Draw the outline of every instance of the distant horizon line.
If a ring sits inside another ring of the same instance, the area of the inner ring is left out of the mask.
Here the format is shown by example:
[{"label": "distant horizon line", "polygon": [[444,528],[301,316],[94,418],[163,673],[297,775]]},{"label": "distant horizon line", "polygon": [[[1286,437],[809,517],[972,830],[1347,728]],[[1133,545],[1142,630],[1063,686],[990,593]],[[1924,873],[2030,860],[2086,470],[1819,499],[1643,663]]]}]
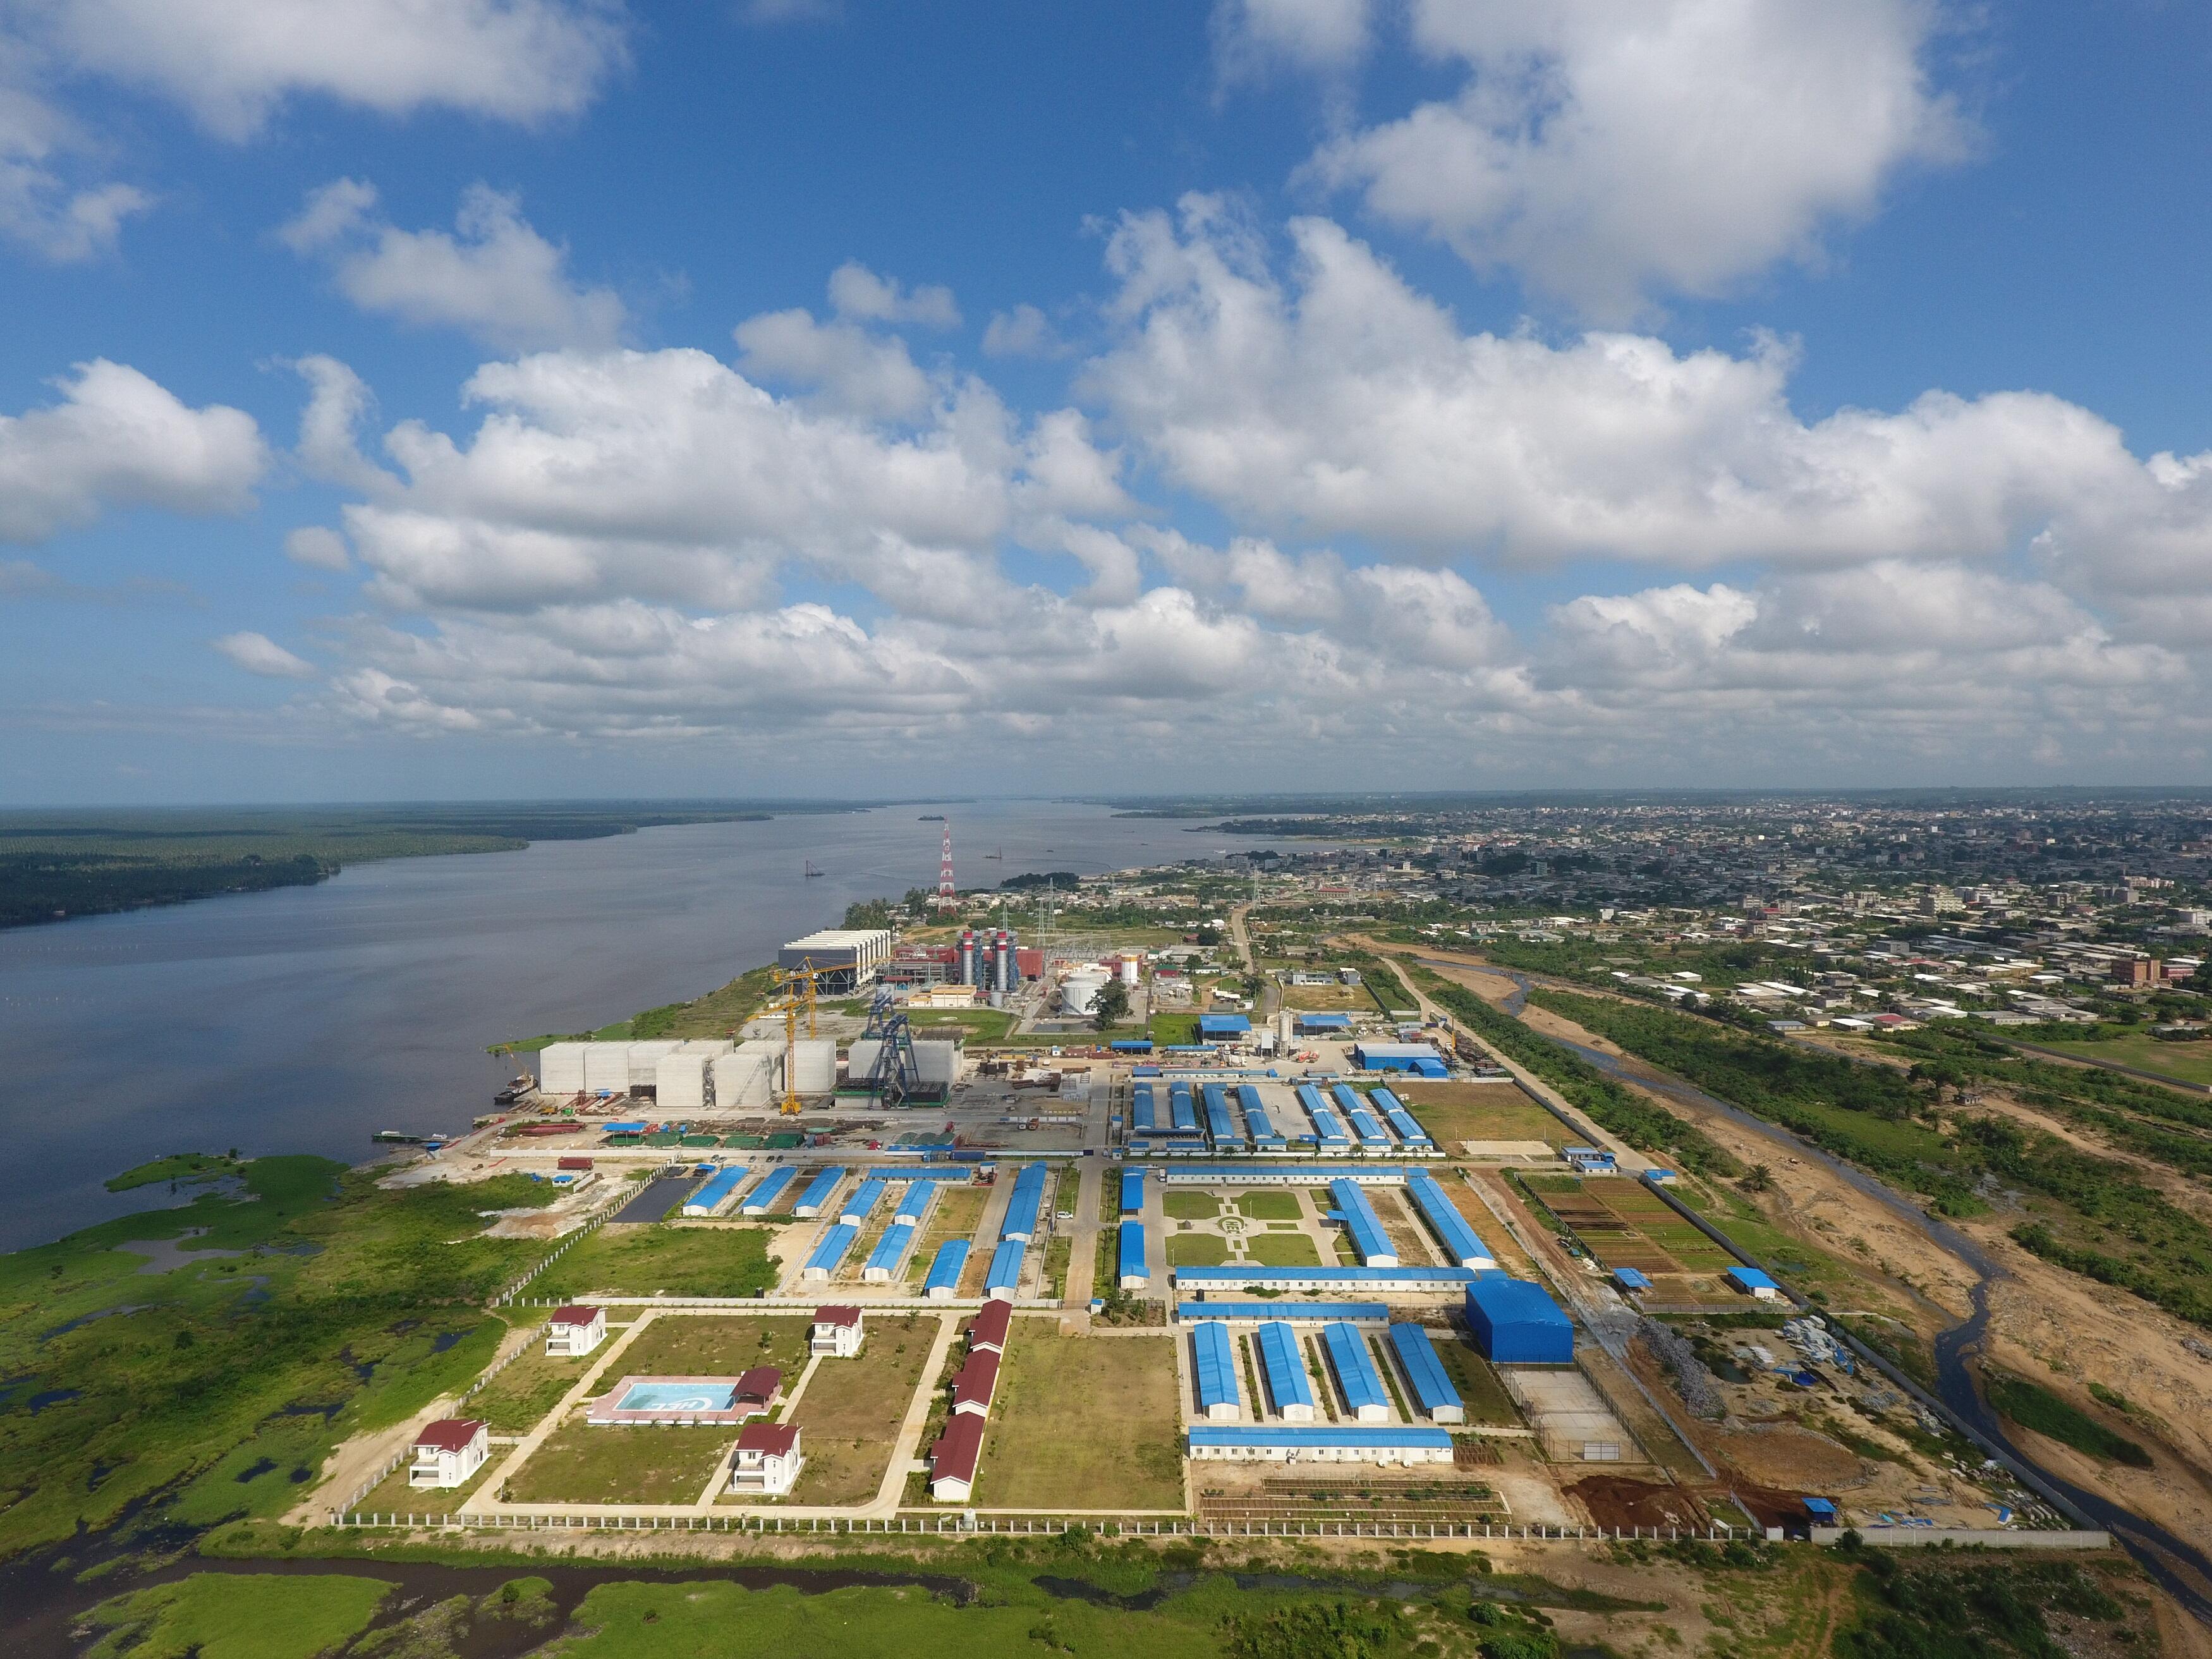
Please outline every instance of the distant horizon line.
[{"label": "distant horizon line", "polygon": [[2102,784],[2016,783],[1878,786],[1740,785],[1736,786],[1624,785],[1587,788],[1529,787],[1412,791],[1305,790],[1259,791],[1187,790],[1145,793],[1038,791],[901,796],[659,794],[437,796],[276,800],[139,801],[112,799],[0,804],[0,819],[64,813],[103,812],[176,813],[416,811],[434,809],[684,807],[769,811],[835,808],[857,811],[1037,802],[1128,808],[1167,806],[1218,808],[1224,817],[1255,807],[1389,808],[1517,801],[1607,801],[1628,799],[1843,800],[2014,798],[2160,799],[2212,800],[2212,784]]}]

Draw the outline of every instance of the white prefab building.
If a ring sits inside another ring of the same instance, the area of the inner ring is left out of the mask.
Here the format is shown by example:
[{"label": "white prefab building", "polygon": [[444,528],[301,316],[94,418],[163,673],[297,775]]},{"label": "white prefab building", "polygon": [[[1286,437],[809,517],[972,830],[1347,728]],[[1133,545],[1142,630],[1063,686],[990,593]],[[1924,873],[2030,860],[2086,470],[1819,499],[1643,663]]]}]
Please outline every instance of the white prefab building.
[{"label": "white prefab building", "polygon": [[800,1446],[801,1430],[799,1425],[757,1422],[747,1425],[741,1432],[732,1454],[729,1491],[733,1494],[778,1497],[786,1495],[793,1489],[805,1462]]},{"label": "white prefab building", "polygon": [[811,1333],[810,1352],[813,1354],[850,1358],[860,1353],[864,1340],[863,1310],[857,1305],[830,1304],[817,1308]]},{"label": "white prefab building", "polygon": [[605,1310],[574,1304],[556,1310],[548,1323],[545,1352],[549,1357],[574,1358],[590,1353],[605,1339],[607,1327]]},{"label": "white prefab building", "polygon": [[413,1488],[453,1488],[463,1485],[488,1460],[488,1426],[483,1420],[448,1419],[429,1423],[417,1436],[409,1471],[409,1486]]},{"label": "white prefab building", "polygon": [[786,944],[779,953],[778,965],[787,971],[809,965],[817,973],[817,988],[823,994],[849,995],[871,983],[893,950],[894,934],[888,929],[830,929]]}]

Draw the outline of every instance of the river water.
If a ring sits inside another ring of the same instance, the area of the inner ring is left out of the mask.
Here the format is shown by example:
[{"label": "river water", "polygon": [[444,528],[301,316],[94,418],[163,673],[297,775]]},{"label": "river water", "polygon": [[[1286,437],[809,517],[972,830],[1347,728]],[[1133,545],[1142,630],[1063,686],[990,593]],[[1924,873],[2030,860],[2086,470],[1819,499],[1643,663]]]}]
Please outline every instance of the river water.
[{"label": "river water", "polygon": [[539,842],[519,852],[398,860],[355,866],[325,884],[0,933],[0,1117],[15,1179],[0,1215],[0,1249],[37,1243],[111,1215],[173,1200],[164,1188],[109,1195],[100,1183],[116,1171],[170,1152],[314,1152],[356,1163],[368,1156],[373,1131],[464,1129],[512,1069],[484,1049],[502,1039],[600,1026],[649,1006],[693,997],[770,959],[783,941],[839,921],[848,902],[936,884],[943,824],[920,818],[940,810],[952,821],[958,878],[971,888],[1029,871],[1097,872],[1215,854],[1224,843],[1176,821],[1118,818],[1103,806],[998,800],[667,827],[595,841]]}]

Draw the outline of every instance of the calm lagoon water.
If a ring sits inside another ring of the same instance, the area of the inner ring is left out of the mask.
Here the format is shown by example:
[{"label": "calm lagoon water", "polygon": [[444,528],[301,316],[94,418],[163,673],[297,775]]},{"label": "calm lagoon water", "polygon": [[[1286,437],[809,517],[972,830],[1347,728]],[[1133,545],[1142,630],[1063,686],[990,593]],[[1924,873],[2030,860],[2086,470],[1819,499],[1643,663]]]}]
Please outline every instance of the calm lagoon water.
[{"label": "calm lagoon water", "polygon": [[919,817],[941,809],[953,822],[959,879],[971,886],[1031,870],[1098,871],[1215,854],[1224,843],[1176,821],[1116,819],[1105,808],[1045,802],[987,802],[664,828],[596,841],[538,843],[521,852],[393,860],[355,867],[321,884],[0,933],[0,1112],[12,1177],[0,1214],[0,1248],[17,1249],[125,1211],[172,1201],[164,1188],[113,1196],[100,1187],[107,1176],[158,1155],[189,1149],[315,1152],[355,1163],[371,1155],[370,1133],[386,1127],[419,1132],[464,1128],[512,1069],[484,1051],[505,1037],[588,1028],[702,993],[769,959],[784,940],[838,921],[849,902],[935,885],[942,825]]}]

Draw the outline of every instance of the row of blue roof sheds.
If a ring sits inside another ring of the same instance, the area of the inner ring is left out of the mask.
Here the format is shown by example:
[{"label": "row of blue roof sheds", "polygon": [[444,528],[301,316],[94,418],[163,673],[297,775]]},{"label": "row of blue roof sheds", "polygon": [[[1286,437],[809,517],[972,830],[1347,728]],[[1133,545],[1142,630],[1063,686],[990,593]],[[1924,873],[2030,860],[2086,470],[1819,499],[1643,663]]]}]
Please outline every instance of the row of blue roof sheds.
[{"label": "row of blue roof sheds", "polygon": [[772,1171],[746,1198],[741,1206],[741,1213],[750,1216],[764,1214],[777,1200],[784,1191],[796,1179],[797,1170],[795,1167],[787,1165]]},{"label": "row of blue roof sheds", "polygon": [[1132,1086],[1132,1134],[1137,1136],[1149,1136],[1158,1132],[1154,1091],[1151,1083],[1138,1082]]},{"label": "row of blue roof sheds", "polygon": [[1233,1345],[1226,1324],[1207,1320],[1192,1327],[1194,1381],[1198,1413],[1211,1420],[1234,1420],[1242,1413]]},{"label": "row of blue roof sheds", "polygon": [[1255,1151],[1277,1152],[1284,1150],[1286,1145],[1285,1138],[1275,1127],[1262,1103],[1258,1088],[1251,1085],[1238,1085],[1238,1100],[1245,1119],[1247,1138]]},{"label": "row of blue roof sheds", "polygon": [[1278,1320],[1259,1325],[1255,1340],[1263,1382],[1273,1413],[1286,1420],[1311,1422],[1315,1414],[1315,1401],[1297,1334],[1291,1326]]},{"label": "row of blue roof sheds", "polygon": [[882,1179],[871,1177],[863,1181],[842,1206],[839,1218],[842,1222],[857,1226],[865,1224],[886,1190],[887,1183]]},{"label": "row of blue roof sheds", "polygon": [[1335,1322],[1324,1326],[1321,1334],[1323,1350],[1344,1404],[1355,1421],[1387,1421],[1390,1414],[1388,1394],[1361,1333],[1349,1322]]},{"label": "row of blue roof sheds", "polygon": [[896,1223],[886,1229],[864,1265],[863,1279],[895,1277],[902,1268],[908,1254],[916,1237],[916,1227],[909,1223]]},{"label": "row of blue roof sheds", "polygon": [[1465,1219],[1443,1188],[1425,1170],[1409,1171],[1406,1185],[1409,1195],[1445,1249],[1449,1259],[1461,1267],[1480,1271],[1496,1267],[1495,1258]]},{"label": "row of blue roof sheds", "polygon": [[1547,1292],[1535,1284],[1496,1273],[1484,1273],[1470,1282],[1466,1292],[1466,1315],[1480,1352],[1496,1364],[1565,1364],[1573,1361],[1573,1329],[1567,1316]]},{"label": "row of blue roof sheds", "polygon": [[1144,1174],[1141,1170],[1127,1169],[1121,1176],[1119,1207],[1121,1214],[1127,1216],[1141,1214],[1145,1202]]},{"label": "row of blue roof sheds", "polygon": [[1362,1187],[1350,1180],[1338,1179],[1329,1182],[1330,1200],[1340,1217],[1364,1266],[1394,1267],[1400,1261],[1395,1249]]},{"label": "row of blue roof sheds", "polygon": [[799,1218],[811,1218],[817,1215],[847,1172],[842,1166],[828,1166],[817,1172],[794,1205],[793,1213]]},{"label": "row of blue roof sheds", "polygon": [[1124,1220],[1119,1224],[1117,1248],[1117,1274],[1119,1289],[1143,1289],[1149,1282],[1145,1228],[1139,1221]]},{"label": "row of blue roof sheds", "polygon": [[853,1224],[841,1223],[826,1230],[802,1266],[805,1271],[834,1274],[841,1266],[858,1237],[859,1229]]},{"label": "row of blue roof sheds", "polygon": [[1224,1086],[1219,1084],[1206,1084],[1202,1091],[1206,1134],[1215,1146],[1241,1147],[1243,1141],[1229,1109]]},{"label": "row of blue roof sheds", "polygon": [[1000,1240],[1030,1241],[1038,1229],[1048,1171],[1045,1165],[1033,1163],[1024,1166],[1015,1180],[1000,1231]]},{"label": "row of blue roof sheds", "polygon": [[1389,1338],[1401,1370],[1407,1380],[1414,1407],[1433,1421],[1455,1423],[1465,1421],[1464,1402],[1450,1380],[1427,1330],[1417,1324],[1402,1322],[1391,1325]]},{"label": "row of blue roof sheds", "polygon": [[1008,1238],[996,1248],[987,1273],[984,1289],[987,1297],[1012,1299],[1017,1295],[1026,1247],[1024,1241]]},{"label": "row of blue roof sheds", "polygon": [[941,1243],[933,1258],[924,1284],[924,1295],[937,1299],[948,1298],[955,1295],[971,1249],[969,1240],[954,1239]]},{"label": "row of blue roof sheds", "polygon": [[1180,1134],[1195,1134],[1200,1131],[1193,1091],[1188,1083],[1174,1082],[1170,1084],[1170,1132]]}]

